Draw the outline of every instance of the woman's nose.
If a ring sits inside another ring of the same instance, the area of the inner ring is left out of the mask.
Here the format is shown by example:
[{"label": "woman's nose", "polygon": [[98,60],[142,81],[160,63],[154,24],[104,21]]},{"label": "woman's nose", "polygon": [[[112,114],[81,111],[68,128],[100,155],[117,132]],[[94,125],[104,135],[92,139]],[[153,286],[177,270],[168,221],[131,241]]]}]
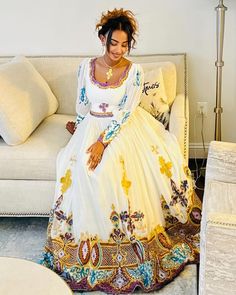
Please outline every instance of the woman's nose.
[{"label": "woman's nose", "polygon": [[121,45],[117,47],[117,53],[121,54],[123,52],[122,47]]}]

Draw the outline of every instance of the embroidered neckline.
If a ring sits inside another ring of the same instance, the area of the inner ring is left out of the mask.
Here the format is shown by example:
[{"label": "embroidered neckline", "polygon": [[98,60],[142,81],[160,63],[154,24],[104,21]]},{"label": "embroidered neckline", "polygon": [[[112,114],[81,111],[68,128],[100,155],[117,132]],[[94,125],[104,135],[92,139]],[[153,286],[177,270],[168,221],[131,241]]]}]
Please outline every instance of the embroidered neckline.
[{"label": "embroidered neckline", "polygon": [[105,83],[107,82],[101,82],[96,80],[95,77],[95,62],[97,58],[96,56],[95,58],[91,58],[90,62],[89,60],[90,70],[90,74],[89,72],[90,79],[94,84],[101,88],[116,88],[121,86],[127,78],[130,71],[131,67],[133,64],[131,61],[129,65],[127,65],[127,66],[117,82],[110,84]]}]

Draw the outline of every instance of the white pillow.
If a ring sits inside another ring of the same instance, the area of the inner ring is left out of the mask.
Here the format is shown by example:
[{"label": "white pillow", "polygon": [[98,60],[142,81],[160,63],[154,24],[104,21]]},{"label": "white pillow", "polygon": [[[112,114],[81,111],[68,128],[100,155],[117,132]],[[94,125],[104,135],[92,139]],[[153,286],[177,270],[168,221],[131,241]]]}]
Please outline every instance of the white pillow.
[{"label": "white pillow", "polygon": [[154,117],[162,123],[167,127],[169,122],[169,107],[168,100],[166,94],[164,82],[161,68],[157,68],[154,70],[144,70],[144,83],[141,98],[140,106],[150,113]]},{"label": "white pillow", "polygon": [[58,102],[48,85],[41,75],[36,70],[30,62],[23,56],[17,56],[11,61],[0,66],[0,134],[6,143],[10,145],[16,145],[25,141],[40,123],[43,119],[56,112],[58,106]]},{"label": "white pillow", "polygon": [[176,96],[177,78],[176,67],[174,63],[168,61],[165,61],[161,62],[154,62],[142,63],[142,66],[144,70],[144,73],[148,71],[155,70],[159,69],[160,68],[162,73],[164,84],[164,86],[169,106],[172,104]]}]

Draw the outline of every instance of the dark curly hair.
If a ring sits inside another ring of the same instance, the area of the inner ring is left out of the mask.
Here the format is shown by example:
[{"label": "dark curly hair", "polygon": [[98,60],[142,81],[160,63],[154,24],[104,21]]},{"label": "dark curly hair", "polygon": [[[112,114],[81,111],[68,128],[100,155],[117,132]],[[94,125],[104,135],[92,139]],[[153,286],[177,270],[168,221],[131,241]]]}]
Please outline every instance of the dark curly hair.
[{"label": "dark curly hair", "polygon": [[106,13],[102,13],[102,16],[100,20],[96,25],[96,29],[98,30],[98,36],[102,35],[105,36],[108,32],[106,46],[109,53],[109,49],[111,42],[112,35],[113,31],[117,30],[121,30],[127,33],[128,39],[128,53],[130,53],[131,48],[133,48],[136,43],[135,36],[137,33],[137,23],[134,17],[134,14],[129,10],[125,10],[123,8],[119,9],[114,9],[113,11],[109,11],[109,9]]}]

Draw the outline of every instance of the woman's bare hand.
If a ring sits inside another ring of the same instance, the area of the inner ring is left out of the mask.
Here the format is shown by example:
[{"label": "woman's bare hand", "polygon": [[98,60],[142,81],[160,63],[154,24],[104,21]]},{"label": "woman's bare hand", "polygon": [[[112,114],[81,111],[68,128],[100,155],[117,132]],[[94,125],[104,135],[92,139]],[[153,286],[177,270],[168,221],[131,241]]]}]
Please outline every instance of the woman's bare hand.
[{"label": "woman's bare hand", "polygon": [[87,149],[87,153],[90,153],[89,159],[87,163],[88,166],[89,164],[89,169],[92,170],[94,170],[101,161],[104,150],[104,145],[100,142],[98,141],[93,144]]},{"label": "woman's bare hand", "polygon": [[75,122],[71,121],[68,121],[66,125],[66,129],[72,134],[74,133],[75,129]]}]

